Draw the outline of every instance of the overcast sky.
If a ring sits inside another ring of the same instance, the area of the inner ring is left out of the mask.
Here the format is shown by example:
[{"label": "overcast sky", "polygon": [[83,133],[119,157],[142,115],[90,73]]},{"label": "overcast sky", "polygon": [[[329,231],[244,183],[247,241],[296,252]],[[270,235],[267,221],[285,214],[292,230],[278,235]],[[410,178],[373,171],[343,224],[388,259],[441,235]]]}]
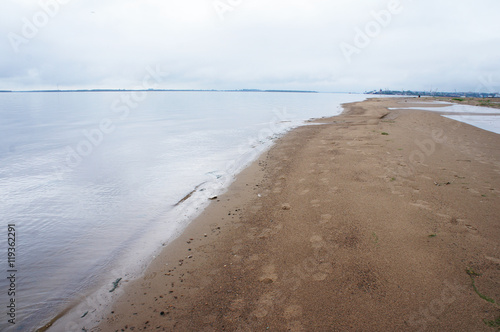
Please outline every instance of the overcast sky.
[{"label": "overcast sky", "polygon": [[0,89],[115,88],[230,89],[299,89],[342,92],[362,92],[379,88],[450,91],[500,91],[500,0],[461,1],[431,0],[164,0],[2,0],[0,6]]}]

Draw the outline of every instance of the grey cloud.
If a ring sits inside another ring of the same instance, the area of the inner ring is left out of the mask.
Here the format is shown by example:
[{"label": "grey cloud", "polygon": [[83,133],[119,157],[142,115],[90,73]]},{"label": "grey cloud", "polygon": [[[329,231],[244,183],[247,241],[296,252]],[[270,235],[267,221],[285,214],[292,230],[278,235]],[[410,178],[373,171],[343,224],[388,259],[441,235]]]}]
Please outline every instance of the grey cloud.
[{"label": "grey cloud", "polygon": [[[23,38],[23,24],[44,12],[38,1],[5,1],[0,16],[1,42],[0,89],[63,88],[130,88],[139,85],[147,66],[161,66],[169,75],[162,82],[162,87],[214,89],[241,88],[290,88],[329,91],[362,91],[375,88],[461,90],[476,90],[482,77],[491,77],[500,82],[499,60],[500,56],[500,24],[496,17],[500,7],[498,1],[482,0],[471,3],[399,0],[373,1],[282,1],[244,0],[231,2],[220,0],[230,8],[221,17],[211,0],[194,0],[189,2],[151,0],[147,1],[117,0],[97,1],[69,0],[44,0],[44,4],[52,4],[53,14],[45,25],[41,25],[34,37],[19,45],[17,54],[11,47],[8,37],[14,34]],[[347,57],[340,47],[343,43],[355,51]],[[387,17],[388,9],[396,4],[398,12]],[[366,45],[361,42],[360,31],[364,34]]]}]

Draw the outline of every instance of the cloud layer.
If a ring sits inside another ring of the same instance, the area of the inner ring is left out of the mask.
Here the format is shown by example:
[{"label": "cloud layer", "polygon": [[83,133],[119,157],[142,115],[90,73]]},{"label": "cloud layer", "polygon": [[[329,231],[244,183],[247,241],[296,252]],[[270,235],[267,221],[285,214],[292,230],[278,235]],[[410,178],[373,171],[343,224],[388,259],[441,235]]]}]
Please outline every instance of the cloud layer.
[{"label": "cloud layer", "polygon": [[497,18],[500,7],[498,0],[482,0],[460,4],[455,1],[405,0],[368,1],[334,0],[288,1],[238,0],[40,0],[5,0],[0,9],[1,52],[0,73],[0,89],[77,88],[133,88],[141,85],[149,67],[160,68],[165,74],[158,88],[223,89],[259,88],[264,89],[301,89],[325,91],[362,91],[380,88],[451,91],[500,91],[500,22]]}]

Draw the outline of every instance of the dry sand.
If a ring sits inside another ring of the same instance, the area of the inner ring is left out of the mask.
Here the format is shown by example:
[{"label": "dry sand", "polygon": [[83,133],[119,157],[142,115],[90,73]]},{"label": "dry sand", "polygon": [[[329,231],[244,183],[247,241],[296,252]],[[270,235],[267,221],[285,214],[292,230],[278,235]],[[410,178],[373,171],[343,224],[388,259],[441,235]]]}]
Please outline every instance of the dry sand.
[{"label": "dry sand", "polygon": [[287,331],[495,331],[485,323],[500,316],[500,136],[429,112],[406,110],[387,111],[387,107],[424,106],[399,99],[376,99],[347,105],[342,116],[315,121],[322,124],[300,127],[278,140],[277,144],[241,174],[226,193],[214,200],[204,213],[152,263],[141,279],[119,285],[126,293],[102,316],[100,324],[91,331]]}]

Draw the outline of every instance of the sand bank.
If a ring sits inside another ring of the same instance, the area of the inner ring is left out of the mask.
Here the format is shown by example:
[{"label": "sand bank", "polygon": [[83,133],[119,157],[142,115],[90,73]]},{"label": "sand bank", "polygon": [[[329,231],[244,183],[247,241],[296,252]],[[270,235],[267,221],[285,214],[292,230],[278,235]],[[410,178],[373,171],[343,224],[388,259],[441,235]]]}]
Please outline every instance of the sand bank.
[{"label": "sand bank", "polygon": [[315,121],[322,124],[297,128],[282,138],[252,165],[240,174],[227,193],[215,199],[199,218],[151,264],[141,279],[119,284],[124,294],[96,320],[76,322],[92,331],[321,331],[458,330],[491,331],[490,324],[500,315],[500,136],[432,113],[413,110],[387,110],[388,107],[425,106],[403,99],[376,99],[347,105],[342,116]]}]

